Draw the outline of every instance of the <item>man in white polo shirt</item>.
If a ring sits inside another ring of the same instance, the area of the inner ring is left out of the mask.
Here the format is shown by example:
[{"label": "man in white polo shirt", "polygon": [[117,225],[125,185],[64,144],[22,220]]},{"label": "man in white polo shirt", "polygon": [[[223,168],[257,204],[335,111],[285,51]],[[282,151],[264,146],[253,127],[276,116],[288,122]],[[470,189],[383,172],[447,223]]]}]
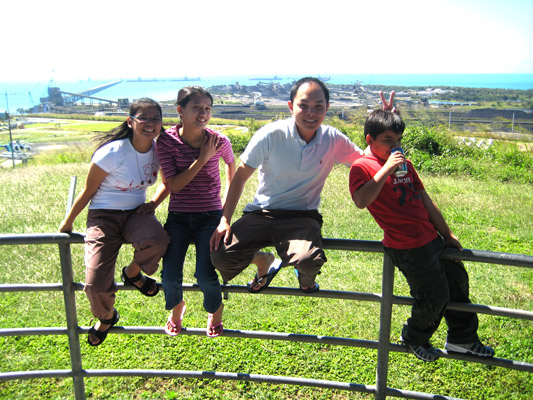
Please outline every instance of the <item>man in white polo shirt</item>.
[{"label": "man in white polo shirt", "polygon": [[[258,270],[254,279],[248,283],[248,290],[255,294],[265,289],[279,270],[280,264],[271,253],[259,251],[265,247],[274,245],[283,266],[293,265],[297,272],[300,289],[307,294],[318,290],[319,286],[315,279],[326,259],[322,246],[322,218],[318,211],[320,196],[326,179],[336,162],[349,166],[364,153],[350,141],[346,135],[331,127],[322,124],[329,106],[329,91],[322,81],[308,77],[299,80],[292,87],[288,104],[292,118],[274,122],[265,126],[255,133],[241,157],[241,162],[230,186],[224,206],[221,221],[211,238],[212,262],[225,281],[230,281],[252,263],[257,265]],[[243,216],[230,227],[231,219],[247,181],[258,168],[259,186],[252,202],[246,205]]]}]

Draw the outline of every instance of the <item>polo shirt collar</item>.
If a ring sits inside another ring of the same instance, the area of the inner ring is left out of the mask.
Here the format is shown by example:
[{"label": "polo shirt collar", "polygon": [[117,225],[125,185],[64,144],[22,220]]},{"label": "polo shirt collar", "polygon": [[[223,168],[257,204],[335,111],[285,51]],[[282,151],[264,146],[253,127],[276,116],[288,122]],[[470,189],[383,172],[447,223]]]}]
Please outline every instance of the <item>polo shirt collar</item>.
[{"label": "polo shirt collar", "polygon": [[320,142],[322,135],[323,129],[322,125],[320,125],[316,132],[316,133],[312,140],[308,143],[305,142],[300,136],[295,122],[294,117],[291,117],[291,121],[289,130],[292,139],[300,141],[306,145],[313,145],[316,143]]}]

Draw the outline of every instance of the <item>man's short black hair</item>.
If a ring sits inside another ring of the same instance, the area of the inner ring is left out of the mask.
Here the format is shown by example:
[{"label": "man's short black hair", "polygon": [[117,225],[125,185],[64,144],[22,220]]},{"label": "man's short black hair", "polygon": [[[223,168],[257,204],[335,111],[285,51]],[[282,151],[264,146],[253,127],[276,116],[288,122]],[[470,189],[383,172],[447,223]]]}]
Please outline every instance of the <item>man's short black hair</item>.
[{"label": "man's short black hair", "polygon": [[304,77],[295,82],[292,87],[290,93],[290,101],[293,102],[295,98],[299,88],[304,84],[307,83],[315,83],[319,85],[322,89],[324,93],[326,99],[326,103],[329,103],[330,96],[329,94],[329,90],[323,82],[317,78],[311,77]]}]

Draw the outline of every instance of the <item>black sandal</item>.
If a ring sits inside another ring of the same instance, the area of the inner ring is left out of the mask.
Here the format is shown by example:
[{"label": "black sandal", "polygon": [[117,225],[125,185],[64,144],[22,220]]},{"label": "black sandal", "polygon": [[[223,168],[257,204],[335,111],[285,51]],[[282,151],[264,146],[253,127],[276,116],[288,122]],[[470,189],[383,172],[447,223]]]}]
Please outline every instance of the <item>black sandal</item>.
[{"label": "black sandal", "polygon": [[[95,326],[91,327],[88,333],[88,337],[87,338],[89,345],[93,346],[97,346],[103,343],[107,336],[109,330],[118,322],[120,317],[118,312],[115,308],[113,318],[105,320],[99,319],[101,324],[110,325],[105,331],[102,331],[95,329]],[[96,344],[90,341],[90,337],[91,334],[95,336],[100,341]]]},{"label": "black sandal", "polygon": [[[125,271],[127,267],[122,268],[122,280],[125,285],[129,285],[133,286],[144,295],[150,297],[156,296],[159,291],[159,287],[154,279],[146,276],[146,279],[142,287],[137,287],[134,283],[142,279],[143,275],[140,271],[136,276],[131,278],[127,276]],[[152,293],[148,292],[152,290],[156,290]]]}]

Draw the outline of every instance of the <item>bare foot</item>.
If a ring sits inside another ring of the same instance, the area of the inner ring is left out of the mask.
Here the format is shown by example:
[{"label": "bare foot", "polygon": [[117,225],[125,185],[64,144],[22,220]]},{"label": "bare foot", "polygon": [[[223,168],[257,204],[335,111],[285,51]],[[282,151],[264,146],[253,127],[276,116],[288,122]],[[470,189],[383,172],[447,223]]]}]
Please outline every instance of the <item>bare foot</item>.
[{"label": "bare foot", "polygon": [[[254,256],[252,263],[257,264],[257,276],[261,277],[268,273],[268,271],[272,263],[274,262],[275,258],[274,254],[267,252],[257,251]],[[252,284],[253,290],[258,290],[266,284],[266,280],[264,278],[260,283],[255,284],[255,276],[252,280]]]},{"label": "bare foot", "polygon": [[222,319],[224,304],[221,304],[219,308],[213,314],[209,313],[208,315],[206,335],[210,337],[217,337],[222,333],[223,329]]},{"label": "bare foot", "polygon": [[182,321],[186,310],[185,301],[183,300],[180,304],[176,305],[172,310],[167,320],[165,327],[165,332],[171,336],[175,336],[179,334],[181,330],[182,326]]},{"label": "bare foot", "polygon": [[176,324],[180,322],[183,317],[185,310],[185,301],[183,300],[180,304],[176,305],[171,312],[171,319],[174,324]]}]

